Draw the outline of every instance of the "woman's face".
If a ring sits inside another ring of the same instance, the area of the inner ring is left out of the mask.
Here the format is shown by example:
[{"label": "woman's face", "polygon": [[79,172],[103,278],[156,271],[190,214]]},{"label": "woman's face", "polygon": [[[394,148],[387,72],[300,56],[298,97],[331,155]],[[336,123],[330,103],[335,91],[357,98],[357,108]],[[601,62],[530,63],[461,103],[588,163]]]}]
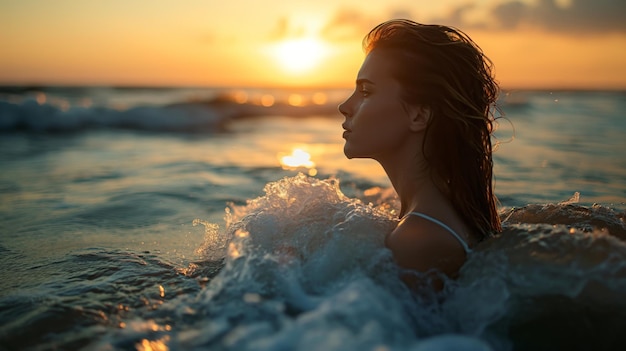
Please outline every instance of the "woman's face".
[{"label": "woman's face", "polygon": [[355,91],[346,101],[339,105],[339,111],[346,117],[342,126],[345,131],[342,135],[345,139],[344,154],[349,158],[372,158],[378,160],[388,157],[397,151],[406,141],[407,136],[411,133],[409,128],[410,118],[408,111],[400,98],[402,89],[400,83],[391,75],[392,69],[392,63],[384,52],[374,50],[367,55],[357,76]]}]

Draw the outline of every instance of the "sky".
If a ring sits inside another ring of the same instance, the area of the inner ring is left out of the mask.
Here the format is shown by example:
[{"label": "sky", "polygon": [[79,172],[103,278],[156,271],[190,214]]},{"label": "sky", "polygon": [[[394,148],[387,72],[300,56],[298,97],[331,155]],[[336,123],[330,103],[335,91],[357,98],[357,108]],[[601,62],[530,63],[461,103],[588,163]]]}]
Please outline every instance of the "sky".
[{"label": "sky", "polygon": [[392,18],[407,18],[423,23],[451,25],[465,31],[495,64],[496,77],[503,87],[511,89],[533,88],[552,89],[626,89],[626,0],[452,0],[430,1],[402,0],[177,0],[50,0],[0,0],[0,85],[224,86],[229,87],[290,86],[303,87],[351,87],[363,58],[361,39],[376,24]]}]

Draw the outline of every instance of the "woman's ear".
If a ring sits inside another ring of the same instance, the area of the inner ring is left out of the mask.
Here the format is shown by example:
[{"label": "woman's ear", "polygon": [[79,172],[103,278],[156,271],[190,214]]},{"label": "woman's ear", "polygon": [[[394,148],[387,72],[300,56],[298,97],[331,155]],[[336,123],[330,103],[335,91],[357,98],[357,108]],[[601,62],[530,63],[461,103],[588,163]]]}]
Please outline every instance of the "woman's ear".
[{"label": "woman's ear", "polygon": [[410,130],[414,132],[418,132],[426,129],[427,126],[432,115],[432,112],[430,107],[424,105],[420,105],[412,108],[410,114]]}]

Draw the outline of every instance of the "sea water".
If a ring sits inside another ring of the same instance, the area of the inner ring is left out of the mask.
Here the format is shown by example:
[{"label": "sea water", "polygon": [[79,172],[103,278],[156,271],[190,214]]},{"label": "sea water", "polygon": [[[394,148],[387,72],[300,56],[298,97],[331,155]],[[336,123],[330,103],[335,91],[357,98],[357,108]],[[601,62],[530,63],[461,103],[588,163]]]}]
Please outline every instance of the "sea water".
[{"label": "sea water", "polygon": [[506,91],[498,101],[503,111],[496,134],[495,175],[504,232],[480,244],[469,257],[459,276],[439,293],[423,287],[417,294],[398,280],[399,270],[381,239],[397,224],[398,200],[380,167],[370,160],[346,160],[342,153],[341,118],[335,107],[348,90],[309,90],[186,88],[158,89],[5,87],[0,102],[0,350],[88,349],[93,350],[528,350],[583,349],[614,350],[625,344],[626,294],[626,156],[626,94],[620,92]]}]

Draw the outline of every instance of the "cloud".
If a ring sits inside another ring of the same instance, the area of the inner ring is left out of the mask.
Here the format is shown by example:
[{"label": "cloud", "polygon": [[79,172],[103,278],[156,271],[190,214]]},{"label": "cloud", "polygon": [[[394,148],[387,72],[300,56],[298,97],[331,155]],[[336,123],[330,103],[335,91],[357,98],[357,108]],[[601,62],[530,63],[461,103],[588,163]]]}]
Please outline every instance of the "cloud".
[{"label": "cloud", "polygon": [[526,5],[518,1],[505,2],[507,3],[500,4],[491,10],[491,14],[497,22],[500,28],[507,29],[514,29],[518,27],[523,21],[526,13]]},{"label": "cloud", "polygon": [[532,2],[517,0],[497,0],[489,7],[483,7],[476,3],[464,3],[451,8],[446,15],[435,17],[421,18],[412,14],[410,10],[403,8],[392,9],[384,14],[370,14],[354,8],[340,8],[322,30],[321,34],[326,40],[335,41],[359,40],[375,26],[385,20],[393,18],[410,18],[422,23],[435,23],[453,26],[466,30],[475,29],[509,31],[525,28],[534,28],[548,32],[582,35],[595,35],[613,33],[626,33],[626,0],[570,0],[566,2],[555,0],[537,0]]},{"label": "cloud", "polygon": [[288,37],[300,37],[304,35],[305,31],[305,27],[300,27],[292,28],[287,17],[281,17],[277,22],[275,27],[271,31],[269,35],[269,40],[279,40],[284,39]]},{"label": "cloud", "polygon": [[570,0],[567,5],[561,5],[555,0],[539,0],[533,3],[529,3],[516,0],[501,2],[488,9],[488,15],[486,19],[476,22],[466,21],[464,14],[473,8],[467,5],[462,5],[455,8],[445,17],[437,18],[437,22],[466,29],[473,28],[484,28],[498,30],[512,30],[524,27],[536,28],[552,32],[563,33],[590,34],[611,33],[626,33],[626,1],[616,0]]},{"label": "cloud", "polygon": [[320,34],[326,39],[332,41],[337,41],[352,40],[357,37],[361,38],[372,29],[374,25],[378,23],[376,20],[368,17],[361,12],[355,9],[341,8],[335,15],[323,28]]},{"label": "cloud", "polygon": [[328,23],[325,25],[320,34],[327,40],[332,41],[343,41],[360,40],[373,28],[384,21],[392,19],[415,19],[412,11],[406,8],[391,8],[384,13],[380,13],[375,15],[369,15],[357,9],[344,7],[338,10]]},{"label": "cloud", "polygon": [[530,23],[549,30],[556,31],[591,32],[626,32],[626,2],[622,0],[571,0],[569,6],[565,7],[561,7],[556,4],[554,0],[541,0],[534,6],[530,8],[526,16],[525,20]]}]

